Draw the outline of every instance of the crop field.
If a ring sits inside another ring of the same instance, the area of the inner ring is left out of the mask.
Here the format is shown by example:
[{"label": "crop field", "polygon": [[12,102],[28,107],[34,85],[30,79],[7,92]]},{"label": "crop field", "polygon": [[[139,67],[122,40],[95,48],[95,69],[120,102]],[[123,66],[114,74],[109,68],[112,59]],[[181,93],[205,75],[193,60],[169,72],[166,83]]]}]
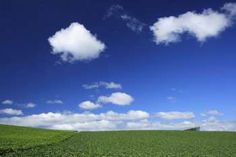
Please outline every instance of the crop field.
[{"label": "crop field", "polygon": [[[232,132],[203,132],[181,131],[119,131],[97,132],[74,132],[52,131],[22,128],[17,131],[17,127],[13,127],[14,131],[11,132],[11,128],[3,126],[4,133],[2,133],[2,127],[1,125],[0,141],[1,151],[10,146],[14,149],[10,152],[2,153],[2,156],[9,156],[13,157],[18,156],[26,157],[33,156],[37,157],[54,156],[59,157],[63,156],[68,157],[124,157],[168,157],[176,156],[179,157],[236,157],[236,133]],[[25,148],[27,144],[28,149],[17,149],[20,148]],[[39,136],[40,133],[44,136]]]},{"label": "crop field", "polygon": [[25,127],[21,127],[4,125],[0,125],[0,156],[9,152],[14,152],[12,151],[19,150],[28,149],[37,146],[52,144],[66,139],[73,135],[73,132],[59,131],[41,129],[29,128]]}]

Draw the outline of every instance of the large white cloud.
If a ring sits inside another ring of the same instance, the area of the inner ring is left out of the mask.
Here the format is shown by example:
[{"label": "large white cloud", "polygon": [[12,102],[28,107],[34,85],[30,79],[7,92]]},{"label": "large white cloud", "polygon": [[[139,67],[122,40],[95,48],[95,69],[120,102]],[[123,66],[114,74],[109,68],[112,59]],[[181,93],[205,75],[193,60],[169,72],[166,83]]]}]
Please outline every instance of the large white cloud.
[{"label": "large white cloud", "polygon": [[179,119],[191,119],[195,117],[194,113],[192,112],[184,112],[172,111],[170,112],[158,112],[155,116],[162,119],[172,120]]},{"label": "large white cloud", "polygon": [[101,87],[103,87],[107,89],[120,89],[122,88],[121,84],[113,82],[109,82],[101,81],[100,82],[96,82],[91,84],[83,84],[82,87],[86,89],[95,89]]},{"label": "large white cloud", "polygon": [[105,50],[105,44],[99,40],[88,30],[81,24],[76,22],[71,24],[68,28],[62,29],[49,38],[48,40],[53,49],[51,53],[53,54],[60,55],[62,61],[69,62],[91,60],[99,57],[100,53]]},{"label": "large white cloud", "polygon": [[88,101],[84,101],[80,103],[79,106],[81,109],[86,110],[91,110],[96,109],[101,107],[101,105],[93,103],[94,102]]},{"label": "large white cloud", "polygon": [[13,103],[13,101],[9,99],[2,101],[1,103],[5,105],[12,105]]},{"label": "large white cloud", "polygon": [[6,108],[1,110],[0,109],[0,114],[9,115],[23,115],[23,112],[20,110],[18,110],[10,108]]},{"label": "large white cloud", "polygon": [[[217,36],[228,27],[231,25],[232,18],[226,13],[221,13],[217,11],[213,11],[212,9],[206,9],[201,13],[197,13],[193,11],[190,11],[175,17],[176,16],[163,17],[158,19],[150,28],[153,33],[156,44],[163,44],[161,43],[167,44],[171,43],[178,42],[181,40],[181,35],[187,33],[191,35],[201,42],[205,41],[208,38]],[[229,5],[225,5],[224,10],[229,10],[231,15],[235,15],[234,8],[235,6],[231,4],[227,4]]]},{"label": "large white cloud", "polygon": [[117,92],[113,93],[109,96],[99,96],[97,101],[100,103],[101,103],[105,104],[110,103],[118,105],[130,105],[133,101],[134,100],[133,97],[125,93],[120,92]]}]

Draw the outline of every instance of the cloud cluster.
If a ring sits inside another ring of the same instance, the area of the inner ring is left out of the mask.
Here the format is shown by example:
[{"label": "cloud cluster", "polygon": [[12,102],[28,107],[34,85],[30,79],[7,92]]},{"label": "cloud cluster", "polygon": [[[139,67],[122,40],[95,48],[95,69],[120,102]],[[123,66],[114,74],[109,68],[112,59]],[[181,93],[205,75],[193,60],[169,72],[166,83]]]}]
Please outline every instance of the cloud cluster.
[{"label": "cloud cluster", "polygon": [[97,82],[90,84],[83,84],[82,87],[86,89],[96,89],[102,87],[106,88],[107,89],[120,89],[122,88],[121,84],[113,82],[109,82],[99,81],[101,82]]},{"label": "cloud cluster", "polygon": [[97,101],[100,103],[104,104],[111,103],[117,105],[130,105],[133,101],[134,100],[133,97],[125,93],[120,92],[116,92],[114,93],[113,93],[109,96],[99,96]]},{"label": "cloud cluster", "polygon": [[57,32],[52,36],[48,39],[49,42],[52,48],[53,49],[51,53],[56,55],[60,55],[62,61],[66,62],[83,61],[88,60],[92,60],[99,57],[100,53],[106,48],[105,44],[99,40],[88,30],[82,24],[75,22],[68,27]]},{"label": "cloud cluster", "polygon": [[118,113],[111,111],[109,111],[105,113],[96,114],[90,113],[55,113],[51,112],[32,115],[21,117],[0,118],[0,123],[3,124],[19,125],[23,126],[40,127],[56,129],[71,130],[108,130],[121,128],[120,124],[121,124],[125,121],[132,121],[145,119],[149,118],[149,114],[147,112],[136,110],[138,111],[134,111],[132,110],[125,113]]},{"label": "cloud cluster", "polygon": [[118,5],[112,5],[108,10],[106,16],[105,14],[105,18],[108,18],[112,16],[116,17],[118,19],[122,20],[126,25],[129,29],[135,32],[142,32],[142,31],[146,25],[146,24],[142,22],[133,16],[130,15],[126,13],[126,12],[123,7],[124,6]]},{"label": "cloud cluster", "polygon": [[168,120],[183,119],[193,119],[195,116],[196,115],[192,112],[182,112],[172,111],[170,112],[160,112],[156,113],[156,114],[155,116],[159,118]]},{"label": "cloud cluster", "polygon": [[[152,115],[147,112],[140,110],[131,110],[125,113],[119,113],[112,111],[96,114],[88,112],[82,113],[74,113],[70,112],[58,113],[51,112],[47,113],[36,114],[25,116],[20,116],[0,118],[0,123],[3,124],[15,125],[35,127],[40,127],[54,129],[70,130],[87,131],[110,130],[182,130],[198,126],[200,126],[201,130],[208,131],[236,131],[236,121],[221,121],[217,119],[207,119],[197,122],[191,120],[177,121],[178,122],[170,121],[158,121],[158,118],[154,119]],[[185,118],[187,116],[181,116]]]},{"label": "cloud cluster", "polygon": [[181,35],[187,33],[191,35],[197,39],[198,41],[203,42],[208,38],[217,36],[228,27],[231,26],[232,20],[232,16],[235,16],[236,4],[234,3],[229,3],[224,5],[223,10],[227,10],[227,13],[223,13],[210,9],[206,9],[201,13],[197,13],[193,11],[190,11],[175,17],[176,16],[165,17],[159,18],[151,27],[150,25],[150,29],[153,33],[156,44],[163,44],[161,43],[167,44],[181,41]]},{"label": "cloud cluster", "polygon": [[0,110],[0,114],[9,115],[18,115],[16,116],[20,115],[23,115],[23,112],[20,110],[18,110],[10,108],[8,108]]}]

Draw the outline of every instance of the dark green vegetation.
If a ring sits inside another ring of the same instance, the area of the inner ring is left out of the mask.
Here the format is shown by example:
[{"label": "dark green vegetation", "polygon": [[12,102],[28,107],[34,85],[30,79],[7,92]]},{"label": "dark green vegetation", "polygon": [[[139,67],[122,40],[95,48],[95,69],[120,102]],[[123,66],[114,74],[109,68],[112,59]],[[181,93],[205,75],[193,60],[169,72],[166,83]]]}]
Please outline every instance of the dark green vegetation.
[{"label": "dark green vegetation", "polygon": [[[156,157],[160,156],[169,157],[175,156],[184,157],[191,157],[189,156],[198,157],[236,157],[236,133],[228,132],[206,132],[172,131],[116,131],[112,132],[87,132],[73,133],[73,136],[65,140],[49,145],[43,145],[25,150],[21,150],[5,154],[4,156],[20,156],[24,157],[33,156],[37,157],[52,156],[60,157],[61,156],[70,157],[74,156],[83,157]],[[5,139],[1,138],[1,143],[8,142],[7,135]],[[33,136],[31,140],[35,141]]]},{"label": "dark green vegetation", "polygon": [[57,143],[68,138],[74,134],[73,132],[60,131],[52,130],[39,129],[24,127],[12,126],[4,125],[0,125],[0,156],[9,152],[12,152],[18,150],[28,149],[36,146],[47,145]]}]

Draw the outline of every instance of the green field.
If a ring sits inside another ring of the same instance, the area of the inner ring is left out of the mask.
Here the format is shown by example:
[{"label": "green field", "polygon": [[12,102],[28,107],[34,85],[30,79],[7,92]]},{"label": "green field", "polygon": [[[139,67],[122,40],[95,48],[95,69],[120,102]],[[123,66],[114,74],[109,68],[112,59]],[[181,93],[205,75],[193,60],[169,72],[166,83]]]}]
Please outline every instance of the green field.
[{"label": "green field", "polygon": [[[121,131],[99,132],[75,132],[51,131],[40,129],[33,129],[23,128],[4,126],[0,126],[0,140],[1,152],[10,148],[11,148],[11,152],[7,153],[2,153],[2,156],[20,156],[24,157],[31,156],[39,157],[52,156],[63,156],[68,157],[72,156],[85,157],[156,157],[160,156],[167,157],[177,156],[182,157],[188,157],[192,156],[197,157],[236,157],[236,133],[230,132],[202,132],[180,131]],[[28,149],[21,149],[26,148]]]}]

